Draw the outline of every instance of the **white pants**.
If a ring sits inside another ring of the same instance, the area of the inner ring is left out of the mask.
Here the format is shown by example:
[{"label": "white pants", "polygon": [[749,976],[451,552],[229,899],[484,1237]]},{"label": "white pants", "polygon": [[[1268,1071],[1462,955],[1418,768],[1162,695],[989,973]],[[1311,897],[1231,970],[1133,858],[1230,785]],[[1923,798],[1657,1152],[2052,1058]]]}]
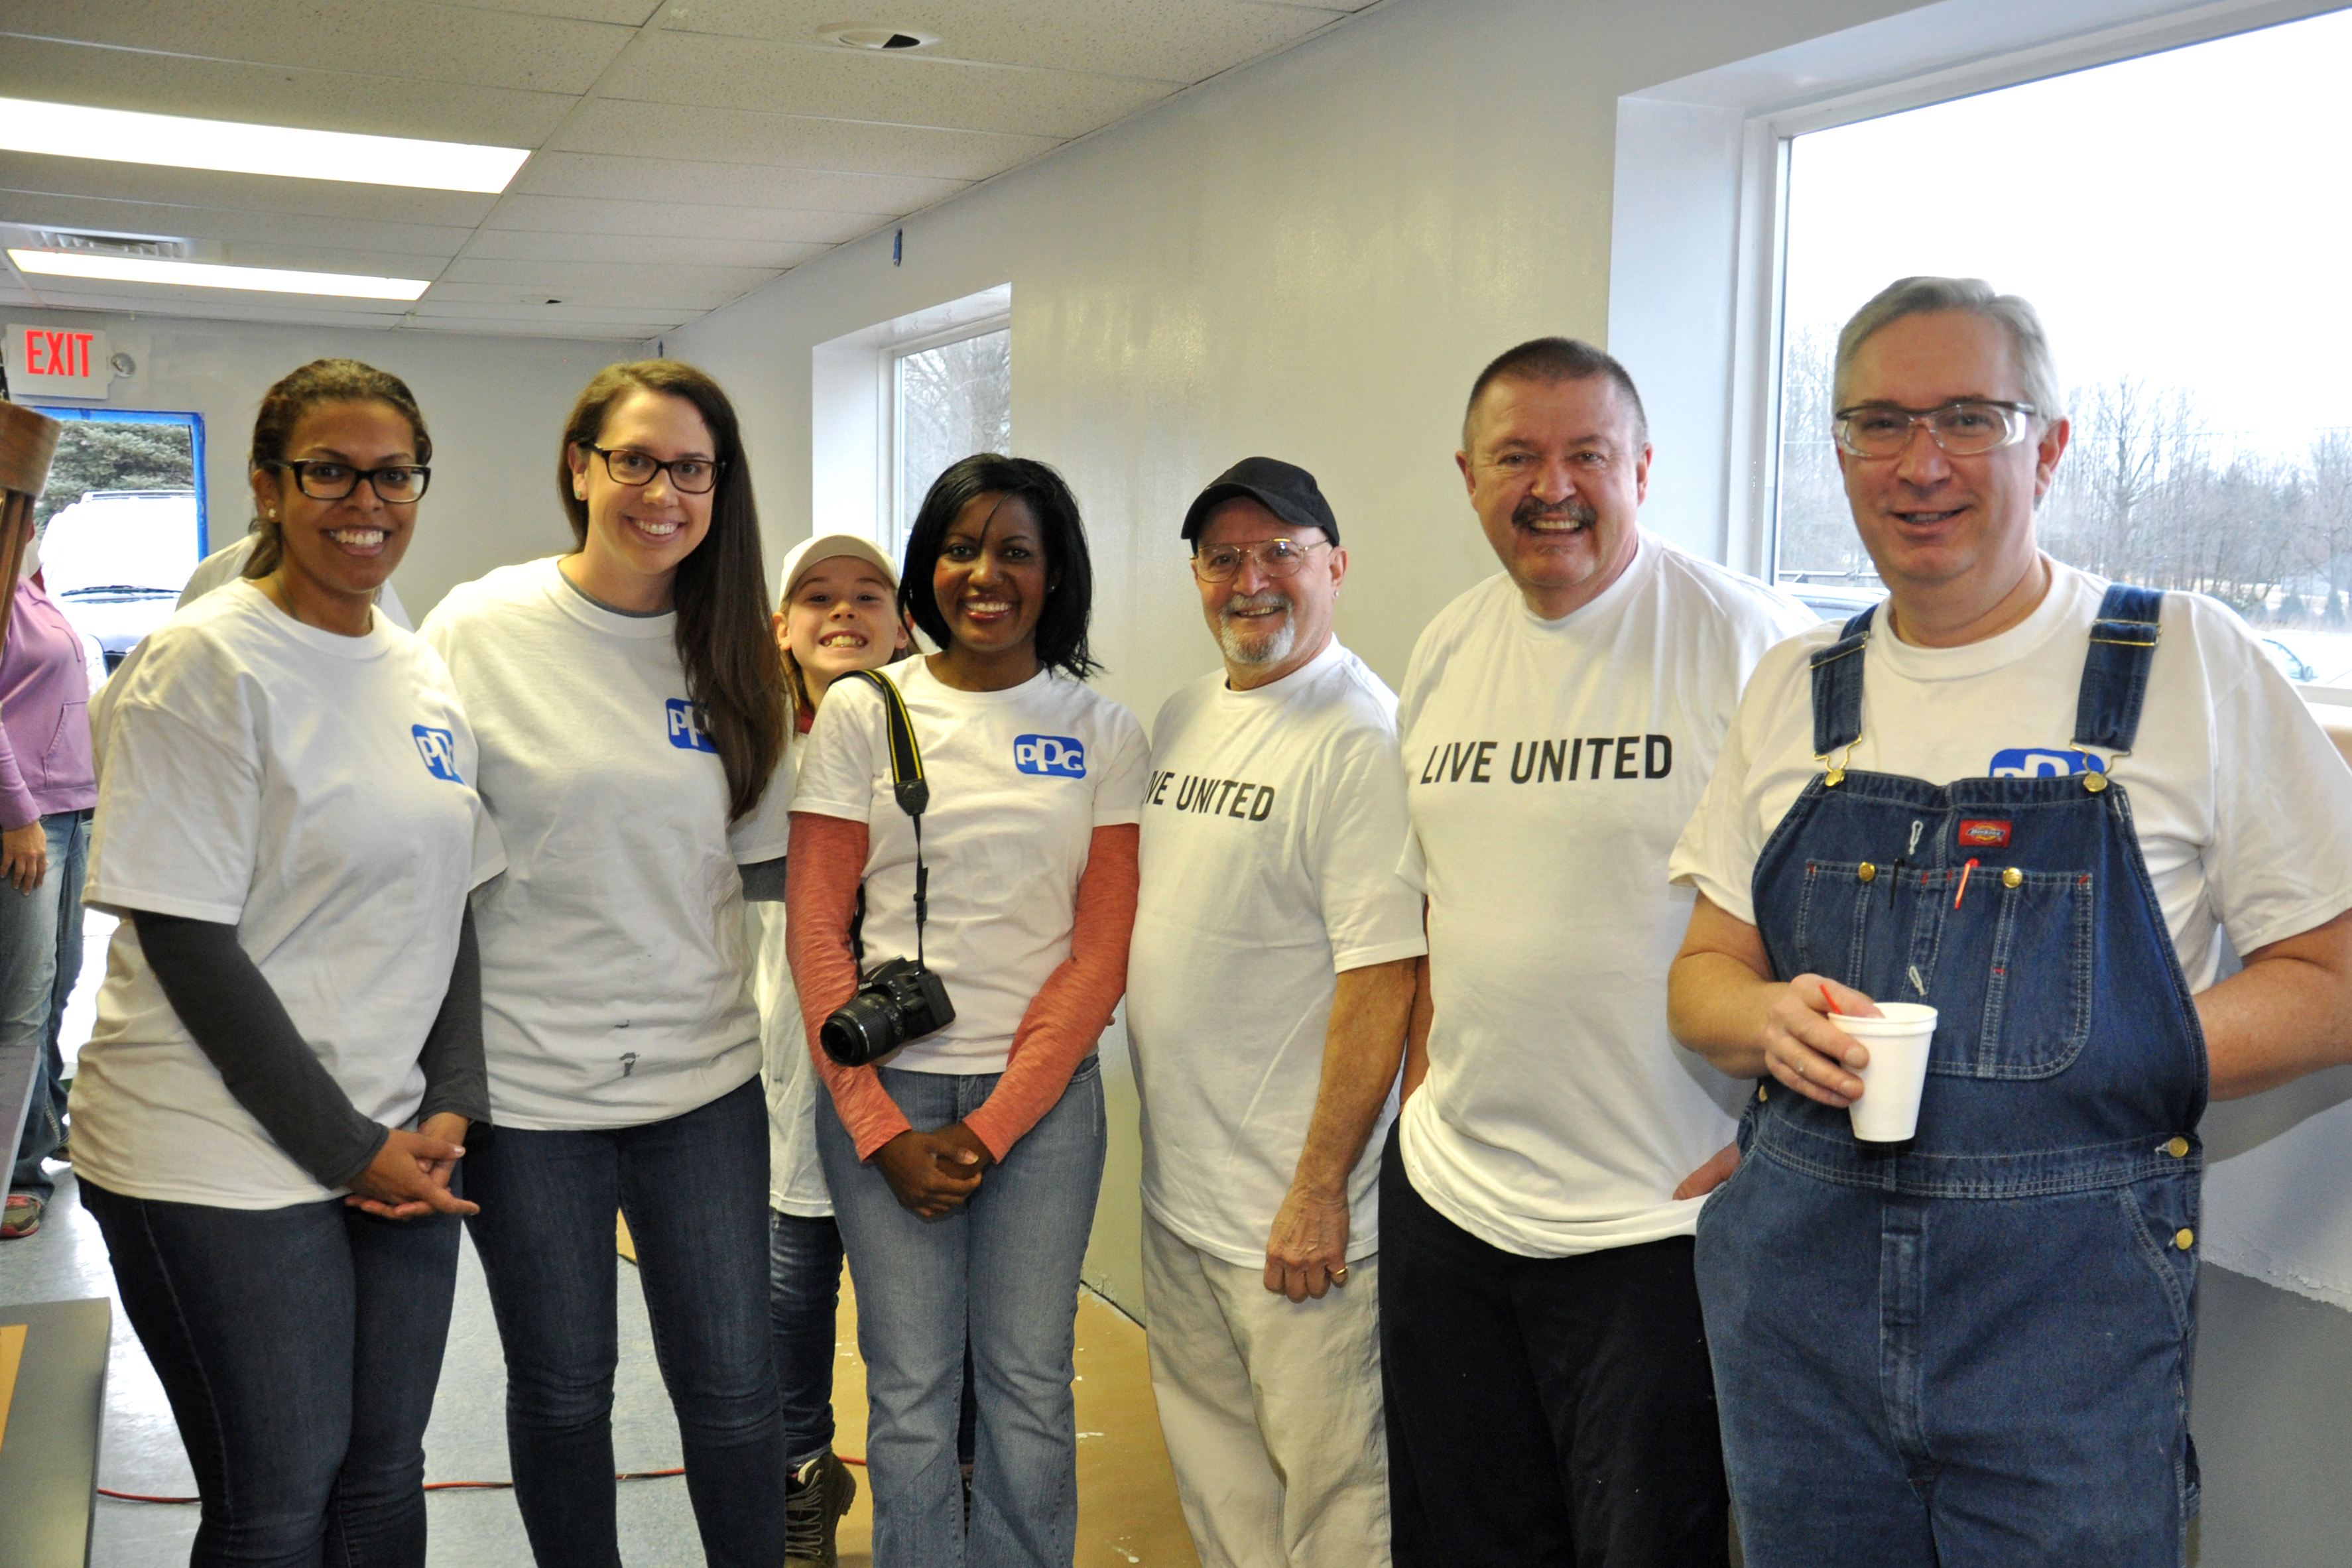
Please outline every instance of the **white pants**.
[{"label": "white pants", "polygon": [[1296,1305],[1264,1287],[1263,1266],[1234,1265],[1190,1246],[1145,1213],[1143,1265],[1152,1383],[1184,1513],[1203,1568],[1382,1568],[1390,1563],[1390,1515],[1379,1354],[1376,1258],[1351,1261],[1349,1284]]}]

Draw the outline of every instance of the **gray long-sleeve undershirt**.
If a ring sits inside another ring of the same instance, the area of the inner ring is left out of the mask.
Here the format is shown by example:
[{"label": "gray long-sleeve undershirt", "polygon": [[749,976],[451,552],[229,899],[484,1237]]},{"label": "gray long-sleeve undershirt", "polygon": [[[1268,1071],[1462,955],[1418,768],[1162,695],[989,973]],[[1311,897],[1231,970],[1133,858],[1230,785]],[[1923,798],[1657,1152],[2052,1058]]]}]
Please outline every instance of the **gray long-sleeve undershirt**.
[{"label": "gray long-sleeve undershirt", "polygon": [[[133,909],[131,915],[142,950],[168,1000],[233,1096],[295,1162],[324,1186],[342,1187],[367,1167],[388,1139],[388,1129],[361,1114],[297,1030],[268,982],[238,943],[235,926]],[[427,1082],[417,1120],[453,1112],[479,1126],[490,1116],[483,1042],[479,948],[471,909],[464,916],[448,989],[418,1056]]]}]

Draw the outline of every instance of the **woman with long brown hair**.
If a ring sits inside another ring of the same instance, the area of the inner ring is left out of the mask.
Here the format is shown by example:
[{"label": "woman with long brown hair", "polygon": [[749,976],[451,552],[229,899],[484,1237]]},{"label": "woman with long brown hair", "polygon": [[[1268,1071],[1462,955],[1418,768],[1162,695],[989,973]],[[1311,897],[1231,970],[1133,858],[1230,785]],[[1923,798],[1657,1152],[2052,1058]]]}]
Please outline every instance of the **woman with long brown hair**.
[{"label": "woman with long brown hair", "polygon": [[468,1193],[482,1207],[473,1226],[507,1359],[509,1444],[518,1500],[538,1562],[554,1568],[618,1568],[610,1410],[617,1346],[614,1209],[629,1218],[657,1353],[680,1426],[688,1490],[711,1564],[773,1568],[784,1556],[784,1445],[768,1325],[766,1116],[741,904],[747,883],[771,882],[787,842],[786,709],[769,616],[750,475],[732,405],[708,375],[672,361],[609,366],[583,391],[564,429],[556,475],[576,545],[570,553],[499,570],[450,592],[422,628],[446,662],[481,742],[479,789],[510,851],[508,876],[478,899],[491,1106],[499,1134],[468,1157]]}]

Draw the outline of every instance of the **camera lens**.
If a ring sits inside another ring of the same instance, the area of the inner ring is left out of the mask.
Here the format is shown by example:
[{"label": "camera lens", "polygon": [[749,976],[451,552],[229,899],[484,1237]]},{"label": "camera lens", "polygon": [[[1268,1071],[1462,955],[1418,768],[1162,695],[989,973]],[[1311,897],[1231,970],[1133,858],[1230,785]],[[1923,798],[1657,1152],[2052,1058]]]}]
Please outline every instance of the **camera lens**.
[{"label": "camera lens", "polygon": [[820,1042],[829,1057],[844,1066],[864,1066],[902,1044],[901,1021],[891,999],[886,996],[862,991],[831,1014],[820,1028]]}]

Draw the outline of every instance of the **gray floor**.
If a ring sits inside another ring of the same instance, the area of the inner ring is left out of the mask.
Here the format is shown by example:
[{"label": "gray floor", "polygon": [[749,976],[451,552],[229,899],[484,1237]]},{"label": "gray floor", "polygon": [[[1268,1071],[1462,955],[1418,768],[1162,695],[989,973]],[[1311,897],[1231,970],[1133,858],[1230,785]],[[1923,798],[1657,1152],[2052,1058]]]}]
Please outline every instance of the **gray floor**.
[{"label": "gray floor", "polygon": [[[498,1340],[478,1261],[468,1241],[464,1247],[452,1332],[426,1444],[428,1481],[508,1479],[503,1422],[504,1379]],[[109,1490],[184,1497],[195,1489],[161,1386],[116,1301],[100,1485]],[[0,1303],[114,1295],[110,1269],[96,1224],[77,1201],[71,1172],[58,1168],[58,1192],[37,1235],[0,1244]],[[624,1262],[619,1306],[621,1356],[615,1414],[616,1459],[623,1471],[675,1468],[680,1460],[676,1426],[656,1367],[644,1304],[634,1269]],[[512,1568],[531,1560],[510,1492],[459,1491],[429,1496],[432,1568]],[[681,1478],[623,1484],[617,1491],[621,1546],[630,1568],[698,1568],[703,1562]],[[196,1508],[99,1500],[92,1568],[147,1568],[184,1560],[196,1524]]]}]

